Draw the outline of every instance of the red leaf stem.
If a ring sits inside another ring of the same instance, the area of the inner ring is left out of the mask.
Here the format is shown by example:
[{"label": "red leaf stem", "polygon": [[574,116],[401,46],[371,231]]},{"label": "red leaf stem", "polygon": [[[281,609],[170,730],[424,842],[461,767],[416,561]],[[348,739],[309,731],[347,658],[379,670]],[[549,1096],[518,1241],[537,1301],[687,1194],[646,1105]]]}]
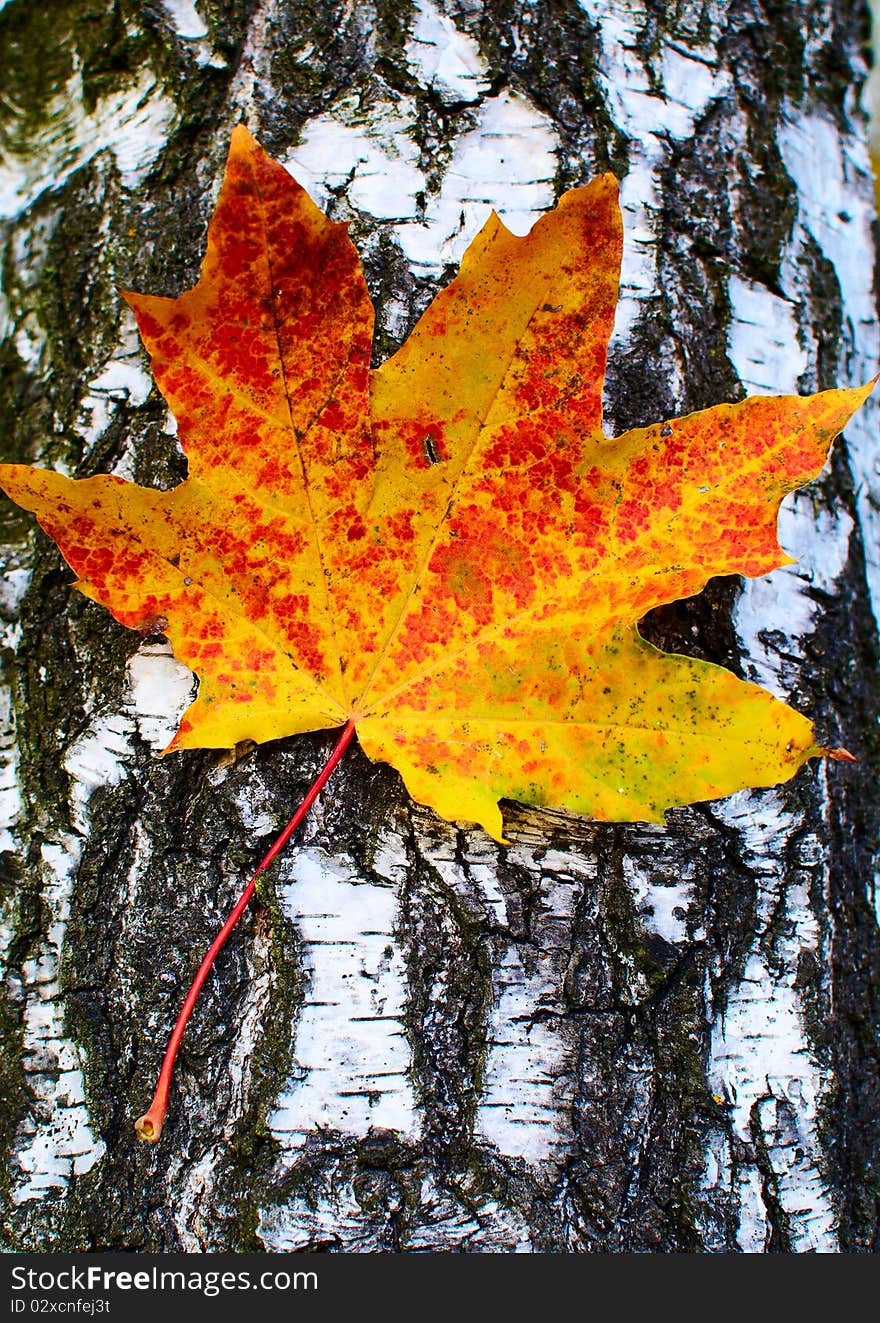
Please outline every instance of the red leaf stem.
[{"label": "red leaf stem", "polygon": [[135,1129],[140,1139],[154,1144],[160,1137],[167,1110],[171,1077],[181,1040],[201,989],[216,958],[253,896],[257,878],[282,850],[305,817],[341,759],[355,733],[354,723],[350,720],[343,729],[327,761],[310,788],[298,809],[266,854],[202,960],[179,1013],[165,1052],[154,1096],[149,1110],[135,1122]]}]

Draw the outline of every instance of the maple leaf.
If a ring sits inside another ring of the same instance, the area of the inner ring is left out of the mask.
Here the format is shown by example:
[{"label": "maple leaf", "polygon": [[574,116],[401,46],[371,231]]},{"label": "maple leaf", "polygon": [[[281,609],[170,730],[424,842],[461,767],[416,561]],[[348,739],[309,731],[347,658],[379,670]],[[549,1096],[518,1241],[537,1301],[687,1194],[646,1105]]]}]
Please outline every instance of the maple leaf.
[{"label": "maple leaf", "polygon": [[609,174],[570,192],[521,239],[493,214],[466,252],[457,278],[436,297],[398,354],[370,374],[373,309],[347,228],[324,217],[294,180],[240,126],[235,132],[199,282],[177,299],[127,294],[189,462],[189,477],[170,493],[147,489],[108,475],[77,481],[26,466],[0,465],[0,484],[57,542],[84,592],[133,629],[164,631],[201,686],[169,748],[230,747],[349,723],[367,754],[396,766],[412,796],[450,820],[476,821],[501,840],[500,798],[564,807],[603,820],[661,820],[665,808],[786,780],[819,749],[807,718],[719,666],[659,651],[640,638],[637,621],[654,606],[698,592],[713,575],[762,575],[789,561],[776,540],[777,512],[783,496],[820,473],[831,442],[874,385],[804,397],[758,397],[606,438],[600,418],[606,349],[614,317],[622,238],[616,183]]}]

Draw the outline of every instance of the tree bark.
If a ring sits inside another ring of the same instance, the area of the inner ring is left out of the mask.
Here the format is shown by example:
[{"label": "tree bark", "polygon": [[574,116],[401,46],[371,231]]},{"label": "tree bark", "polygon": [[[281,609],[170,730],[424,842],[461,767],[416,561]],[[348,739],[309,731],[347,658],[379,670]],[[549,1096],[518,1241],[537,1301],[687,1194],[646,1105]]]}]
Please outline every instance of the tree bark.
[{"label": "tree bark", "polygon": [[[770,688],[815,719],[821,741],[856,753],[857,766],[812,762],[787,786],[670,812],[667,827],[611,826],[507,804],[507,847],[412,804],[395,773],[353,749],[216,965],[183,1044],[166,1132],[155,1148],[137,1144],[131,1122],[146,1108],[167,1035],[197,962],[263,851],[297,805],[330,748],[322,734],[218,754],[156,756],[192,681],[159,644],[139,641],[75,592],[57,552],[17,509],[4,510],[3,676],[13,732],[3,748],[3,1052],[4,1236],[7,1249],[865,1252],[878,1248],[878,932],[876,911],[878,516],[876,410],[869,402],[815,485],[785,503],[780,536],[797,563],[763,581],[715,580],[700,597],[652,613],[643,631],[660,646],[717,661]],[[866,381],[878,363],[872,186],[860,100],[868,15],[859,0],[685,0],[379,1],[312,5],[293,0],[59,0],[50,7],[9,0],[0,8],[0,43],[7,84],[0,111],[5,336],[0,351],[0,414],[5,458],[173,486],[185,467],[117,287],[174,295],[195,281],[231,127],[241,118],[335,216],[350,220],[378,311],[377,357],[399,344],[493,204],[520,233],[564,189],[608,168],[620,178],[627,250],[605,399],[613,432],[757,392],[807,391]]]}]

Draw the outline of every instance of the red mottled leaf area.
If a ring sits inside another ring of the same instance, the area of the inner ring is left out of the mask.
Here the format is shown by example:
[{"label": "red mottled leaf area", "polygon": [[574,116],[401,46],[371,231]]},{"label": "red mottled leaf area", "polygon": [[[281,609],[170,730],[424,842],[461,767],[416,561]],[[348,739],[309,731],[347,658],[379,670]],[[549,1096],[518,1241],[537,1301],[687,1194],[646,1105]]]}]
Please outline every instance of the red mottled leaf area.
[{"label": "red mottled leaf area", "polygon": [[[601,415],[606,349],[614,318],[622,239],[616,184],[609,174],[571,191],[523,237],[516,237],[492,214],[465,254],[457,278],[435,298],[398,354],[371,373],[372,306],[347,228],[324,217],[290,176],[237,128],[198,284],[177,299],[128,294],[160,388],[175,415],[190,471],[179,488],[159,493],[103,474],[80,481],[23,466],[0,466],[0,482],[12,498],[35,512],[77,575],[77,587],[134,629],[162,629],[201,684],[169,748],[224,747],[326,728],[343,728],[319,789],[355,734],[366,754],[396,766],[412,796],[447,818],[475,822],[502,841],[499,799],[558,806],[601,819],[661,821],[667,807],[783,781],[821,750],[807,718],[718,666],[658,651],[640,638],[637,621],[653,607],[698,592],[713,574],[763,575],[786,562],[775,532],[782,497],[820,473],[832,441],[872,387],[801,397],[759,397],[605,438]],[[159,1138],[176,1046],[208,967],[253,891],[253,881],[201,965],[168,1049],[155,1105],[138,1124],[143,1138]],[[260,867],[270,863],[318,791],[314,791]]]}]

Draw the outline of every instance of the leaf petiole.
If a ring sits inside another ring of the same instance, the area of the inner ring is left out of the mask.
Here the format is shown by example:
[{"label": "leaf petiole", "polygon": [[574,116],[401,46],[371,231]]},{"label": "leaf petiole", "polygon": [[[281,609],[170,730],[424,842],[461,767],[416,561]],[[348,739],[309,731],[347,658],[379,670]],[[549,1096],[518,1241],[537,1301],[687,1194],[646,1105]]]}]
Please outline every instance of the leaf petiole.
[{"label": "leaf petiole", "polygon": [[216,958],[253,896],[257,878],[277,856],[302,822],[343,756],[355,733],[354,721],[350,720],[344,727],[329,757],[294,815],[266,854],[202,960],[176,1020],[163,1060],[154,1096],[149,1110],[134,1123],[139,1139],[154,1144],[160,1137],[167,1110],[171,1078],[180,1043],[202,987]]}]

